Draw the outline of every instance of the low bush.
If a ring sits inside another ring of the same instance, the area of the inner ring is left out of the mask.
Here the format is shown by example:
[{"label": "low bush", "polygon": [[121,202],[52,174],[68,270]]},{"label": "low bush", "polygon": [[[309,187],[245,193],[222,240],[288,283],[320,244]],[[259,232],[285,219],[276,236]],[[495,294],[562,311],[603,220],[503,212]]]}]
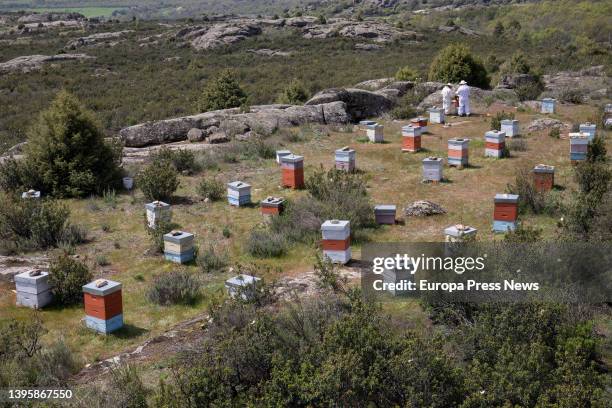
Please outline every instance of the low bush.
[{"label": "low bush", "polygon": [[152,201],[156,200],[169,201],[177,189],[179,185],[178,173],[174,166],[170,163],[163,161],[158,161],[150,164],[143,169],[137,176],[137,183],[147,200]]},{"label": "low bush", "polygon": [[220,200],[224,197],[225,193],[225,186],[220,181],[210,178],[212,179],[204,179],[199,182],[197,189],[197,193],[203,198],[207,198],[211,201],[216,201]]},{"label": "low bush", "polygon": [[200,295],[200,289],[201,285],[199,281],[189,273],[185,271],[173,271],[169,273],[164,273],[156,277],[147,291],[146,296],[149,301],[156,304],[161,305],[192,304],[196,302]]},{"label": "low bush", "polygon": [[278,257],[286,253],[287,248],[286,241],[282,235],[273,231],[262,229],[256,229],[251,232],[247,242],[247,251],[253,256],[259,258]]},{"label": "low bush", "polygon": [[166,163],[171,163],[178,172],[191,174],[199,172],[202,169],[196,159],[196,156],[194,152],[186,149],[181,149],[173,150],[166,147],[163,147],[151,155],[152,162],[161,164]]},{"label": "low bush", "polygon": [[395,79],[399,81],[415,81],[417,80],[419,76],[418,72],[409,66],[406,66],[401,68],[397,71],[395,75]]},{"label": "low bush", "polygon": [[521,169],[517,171],[514,184],[509,184],[507,188],[508,193],[519,195],[519,211],[524,212],[529,211],[535,214],[554,214],[558,208],[558,205],[550,194],[536,191],[531,172],[532,171],[525,169]]},{"label": "low bush", "polygon": [[163,236],[169,233],[179,226],[175,223],[167,221],[162,219],[156,220],[156,228],[150,228],[147,222],[146,214],[144,220],[146,230],[148,235],[149,235],[153,251],[156,253],[163,253],[164,245],[164,241]]},{"label": "low bush", "polygon": [[82,290],[82,286],[88,283],[92,280],[92,275],[88,267],[83,263],[72,257],[67,254],[61,254],[50,263],[49,272],[49,280],[54,298],[54,302],[60,305],[68,305],[81,303],[83,299]]},{"label": "low bush", "polygon": [[309,95],[302,82],[294,80],[279,94],[277,98],[277,102],[283,104],[291,104],[293,105],[302,104],[308,100]]},{"label": "low bush", "polygon": [[550,129],[549,133],[549,137],[557,139],[561,138],[560,137],[560,130],[558,127],[554,127]]},{"label": "low bush", "polygon": [[542,229],[537,228],[528,226],[524,226],[519,223],[516,229],[508,231],[504,237],[504,241],[515,243],[534,243],[541,242],[542,238]]},{"label": "low bush", "polygon": [[523,139],[519,139],[513,138],[506,142],[507,147],[510,152],[515,151],[523,152],[528,150],[527,140]]},{"label": "low bush", "polygon": [[219,252],[211,245],[206,248],[198,253],[198,256],[196,262],[202,271],[206,273],[217,272],[222,270],[228,265],[228,261],[227,254]]},{"label": "low bush", "polygon": [[576,104],[582,104],[584,100],[584,92],[577,88],[564,88],[559,92],[558,96],[558,100],[561,102]]}]

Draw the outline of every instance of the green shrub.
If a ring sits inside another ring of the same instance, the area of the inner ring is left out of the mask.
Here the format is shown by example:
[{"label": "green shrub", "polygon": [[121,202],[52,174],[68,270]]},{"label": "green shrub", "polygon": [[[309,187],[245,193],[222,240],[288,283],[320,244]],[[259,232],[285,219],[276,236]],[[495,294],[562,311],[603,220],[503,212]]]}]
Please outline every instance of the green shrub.
[{"label": "green shrub", "polygon": [[232,235],[230,230],[229,227],[225,226],[224,227],[222,231],[222,236],[227,239],[229,239],[231,236]]},{"label": "green shrub", "polygon": [[544,88],[543,84],[539,81],[535,81],[537,82],[525,83],[517,86],[514,90],[517,94],[517,98],[521,101],[533,100],[538,99]]},{"label": "green shrub", "polygon": [[36,187],[47,193],[59,196],[78,197],[94,193],[98,194],[110,187],[114,187],[119,183],[121,174],[119,166],[121,161],[121,151],[119,145],[108,145],[104,139],[104,133],[93,113],[83,108],[75,97],[63,90],[58,95],[49,108],[41,114],[28,133],[28,143],[25,149],[25,154],[29,169],[35,169],[40,185]]},{"label": "green shrub", "polygon": [[189,174],[195,173],[201,170],[199,164],[196,160],[195,152],[185,149],[177,149],[175,150],[163,147],[151,155],[152,162],[161,164],[168,163],[172,164],[178,172],[185,172]]},{"label": "green shrub", "polygon": [[524,139],[519,139],[513,138],[506,142],[507,147],[510,152],[514,151],[518,151],[523,152],[528,150],[527,141]]},{"label": "green shrub", "polygon": [[434,59],[430,66],[429,73],[429,80],[434,81],[457,83],[464,79],[471,86],[483,88],[489,88],[489,78],[486,69],[482,63],[473,57],[468,47],[460,44],[456,44],[448,46],[440,51]]},{"label": "green shrub", "polygon": [[556,138],[554,139],[559,139],[560,137],[560,128],[558,127],[554,127],[550,129],[549,133],[549,137]]},{"label": "green shrub", "polygon": [[397,105],[391,110],[390,114],[393,119],[404,120],[410,119],[415,117],[417,113],[416,109],[413,104],[413,99],[410,97],[403,97]]},{"label": "green shrub", "polygon": [[179,185],[178,173],[172,164],[165,162],[153,162],[144,168],[137,176],[137,185],[142,191],[146,199],[150,201],[158,200],[165,201],[169,201]]},{"label": "green shrub", "polygon": [[582,104],[584,101],[584,92],[578,88],[564,88],[559,92],[558,99],[561,102],[576,104]]},{"label": "green shrub", "polygon": [[307,91],[304,86],[302,82],[294,80],[280,93],[277,99],[277,102],[283,104],[291,104],[295,105],[302,104],[308,100],[309,96]]},{"label": "green shrub", "polygon": [[395,79],[399,81],[415,81],[417,80],[419,76],[418,72],[409,66],[406,66],[401,68],[397,71],[395,75]]},{"label": "green shrub", "polygon": [[227,253],[218,253],[212,245],[211,245],[204,250],[199,252],[196,260],[197,264],[203,272],[208,273],[222,271],[228,264]]},{"label": "green shrub", "polygon": [[150,238],[152,249],[157,253],[163,253],[164,247],[164,240],[163,235],[168,234],[179,226],[175,223],[166,221],[162,219],[156,220],[156,228],[150,228],[145,215],[144,219],[145,227],[146,231]]},{"label": "green shrub", "polygon": [[514,119],[515,117],[514,113],[502,111],[503,112],[497,112],[491,119],[490,126],[492,130],[495,130],[500,131],[501,129],[501,121],[503,120],[510,119]]},{"label": "green shrub", "polygon": [[545,213],[550,214],[554,213],[558,209],[557,205],[552,199],[550,195],[546,193],[537,191],[534,184],[531,171],[527,169],[519,169],[516,174],[514,184],[508,184],[507,189],[508,193],[520,195],[519,210],[522,212],[530,211],[535,214],[541,214]]},{"label": "green shrub", "polygon": [[281,234],[271,231],[263,229],[256,229],[251,232],[247,242],[247,249],[248,253],[255,257],[260,258],[279,257],[286,253],[287,249],[286,241]]},{"label": "green shrub", "polygon": [[202,198],[207,198],[211,201],[218,201],[224,198],[225,194],[225,188],[224,184],[219,181],[215,179],[211,178],[212,179],[204,179],[200,181],[197,188],[197,192]]},{"label": "green shrub", "polygon": [[203,112],[223,109],[240,107],[247,103],[247,96],[236,79],[234,73],[230,70],[224,70],[218,74],[215,78],[208,82],[199,101],[199,110]]},{"label": "green shrub", "polygon": [[49,272],[49,280],[54,298],[54,302],[60,305],[68,305],[81,303],[83,299],[82,286],[88,283],[92,280],[92,275],[89,269],[86,265],[74,258],[66,254],[62,254],[57,257],[50,263]]},{"label": "green shrub", "polygon": [[605,145],[605,141],[603,137],[598,135],[588,144],[587,151],[587,156],[586,160],[589,162],[607,162],[607,151]]},{"label": "green shrub", "polygon": [[515,243],[534,243],[541,242],[542,238],[542,229],[528,226],[523,226],[520,222],[514,231],[511,230],[506,233],[504,237],[504,241]]},{"label": "green shrub", "polygon": [[189,273],[185,271],[173,271],[168,273],[163,273],[155,278],[147,291],[146,296],[150,302],[161,305],[192,304],[196,302],[200,295],[200,289],[201,285],[199,281]]},{"label": "green shrub", "polygon": [[40,183],[35,180],[35,172],[28,168],[28,163],[24,160],[17,160],[13,157],[9,157],[2,162],[0,162],[0,190],[3,190],[7,192],[20,192],[29,190],[31,186],[39,185]]}]

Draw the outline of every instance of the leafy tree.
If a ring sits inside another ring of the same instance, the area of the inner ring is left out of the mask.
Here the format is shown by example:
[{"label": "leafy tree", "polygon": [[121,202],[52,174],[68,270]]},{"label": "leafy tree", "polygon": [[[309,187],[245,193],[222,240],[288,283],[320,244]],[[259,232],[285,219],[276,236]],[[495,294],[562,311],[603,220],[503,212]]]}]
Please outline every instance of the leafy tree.
[{"label": "leafy tree", "polygon": [[489,88],[489,78],[486,69],[482,63],[473,56],[467,46],[460,44],[455,44],[448,46],[440,51],[434,59],[430,66],[429,73],[429,79],[433,81],[449,82],[456,83],[462,80],[467,81],[470,86],[474,86],[482,88]]},{"label": "leafy tree", "polygon": [[25,152],[29,167],[36,170],[40,185],[38,186],[42,191],[59,196],[77,197],[100,192],[117,184],[120,178],[120,169],[121,152],[118,147],[107,144],[100,126],[93,113],[85,109],[74,96],[65,91],[61,91],[46,111],[42,112],[28,134],[28,142]]},{"label": "leafy tree", "polygon": [[302,104],[308,100],[309,95],[302,83],[298,80],[294,80],[279,94],[278,98],[278,102],[282,104]]},{"label": "leafy tree", "polygon": [[399,81],[416,81],[419,75],[417,71],[408,66],[404,66],[406,67],[401,68],[397,71],[395,75],[395,79]]},{"label": "leafy tree", "polygon": [[167,161],[155,161],[143,169],[137,176],[137,184],[142,191],[146,199],[150,201],[157,200],[170,200],[179,185],[178,173],[173,164]]},{"label": "leafy tree", "polygon": [[207,83],[199,102],[199,108],[201,112],[239,107],[245,105],[247,101],[247,95],[240,86],[234,74],[231,70],[223,70],[213,79]]},{"label": "leafy tree", "polygon": [[92,274],[86,265],[65,253],[60,255],[51,262],[49,269],[49,282],[52,288],[55,303],[62,305],[68,305],[81,303],[83,299],[82,290],[82,286],[86,284],[92,280]]},{"label": "leafy tree", "polygon": [[607,152],[604,139],[600,136],[596,136],[588,145],[587,150],[587,162],[607,162]]}]

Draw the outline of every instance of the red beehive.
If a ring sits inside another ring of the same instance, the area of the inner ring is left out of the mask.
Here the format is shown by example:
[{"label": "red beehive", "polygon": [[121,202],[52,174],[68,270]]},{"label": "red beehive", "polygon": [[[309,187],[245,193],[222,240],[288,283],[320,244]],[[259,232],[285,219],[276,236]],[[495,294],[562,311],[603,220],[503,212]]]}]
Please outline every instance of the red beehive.
[{"label": "red beehive", "polygon": [[350,236],[343,240],[339,240],[323,239],[321,242],[321,246],[323,250],[339,251],[343,251],[347,250],[350,246]]},{"label": "red beehive", "polygon": [[261,208],[261,213],[264,215],[279,215],[283,212],[285,200],[283,198],[273,197],[267,197],[266,199],[262,200],[260,204]]},{"label": "red beehive", "polygon": [[402,151],[413,152],[418,152],[421,148],[421,136],[422,128],[410,125],[402,127]]},{"label": "red beehive", "polygon": [[428,121],[428,119],[424,117],[419,117],[411,120],[411,125],[414,127],[420,127],[424,128],[427,127]]},{"label": "red beehive", "polygon": [[287,187],[295,189],[300,189],[304,187],[303,157],[291,154],[292,155],[285,156],[281,158],[282,176],[281,182],[283,187]]},{"label": "red beehive", "polygon": [[518,196],[510,194],[499,194],[495,196],[494,205],[494,221],[502,221],[515,222],[518,217]]},{"label": "red beehive", "polygon": [[84,303],[86,315],[103,320],[108,320],[118,315],[122,314],[122,293],[120,285],[113,286],[108,284],[108,289],[102,288],[97,292],[94,285],[90,284],[91,288],[89,288],[87,284],[84,288]]},{"label": "red beehive", "polygon": [[555,169],[553,166],[549,166],[542,164],[536,166],[533,170],[533,176],[534,186],[537,192],[546,192],[552,190],[554,185],[554,173]]}]

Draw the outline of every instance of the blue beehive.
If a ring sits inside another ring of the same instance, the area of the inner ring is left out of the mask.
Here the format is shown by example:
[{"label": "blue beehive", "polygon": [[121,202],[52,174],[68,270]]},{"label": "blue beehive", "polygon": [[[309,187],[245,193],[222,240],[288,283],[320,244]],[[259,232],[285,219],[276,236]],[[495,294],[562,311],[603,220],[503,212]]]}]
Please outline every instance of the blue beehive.
[{"label": "blue beehive", "polygon": [[541,102],[541,113],[546,114],[554,114],[556,109],[556,99],[550,98],[544,98]]},{"label": "blue beehive", "polygon": [[518,120],[510,119],[505,119],[501,121],[501,126],[500,130],[505,133],[506,137],[513,138],[511,137],[519,136],[520,134],[519,125],[519,121]]},{"label": "blue beehive", "polygon": [[195,250],[194,245],[194,236],[193,234],[181,231],[173,231],[163,236],[164,242],[164,253],[165,259],[177,263],[187,263],[193,259]]},{"label": "blue beehive", "polygon": [[85,321],[86,326],[91,329],[104,334],[108,334],[117,330],[123,327],[123,314],[120,314],[106,320],[90,316],[86,316]]},{"label": "blue beehive", "polygon": [[586,160],[588,148],[589,140],[589,135],[586,133],[569,133],[570,147],[570,160],[573,162]]},{"label": "blue beehive", "polygon": [[228,183],[228,187],[227,194],[229,204],[238,207],[248,205],[251,203],[251,187],[249,184],[239,181]]},{"label": "blue beehive", "polygon": [[579,129],[580,133],[585,133],[589,135],[589,141],[591,141],[595,138],[596,134],[596,125],[589,122],[582,124],[580,124]]}]

